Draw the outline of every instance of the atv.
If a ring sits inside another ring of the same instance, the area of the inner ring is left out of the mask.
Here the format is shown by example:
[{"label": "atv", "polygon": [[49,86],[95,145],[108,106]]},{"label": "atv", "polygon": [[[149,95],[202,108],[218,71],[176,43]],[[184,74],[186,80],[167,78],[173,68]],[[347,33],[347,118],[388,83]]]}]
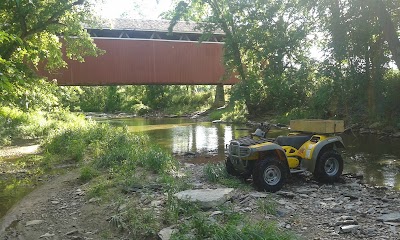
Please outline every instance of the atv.
[{"label": "atv", "polygon": [[290,174],[299,173],[307,171],[311,172],[318,181],[323,182],[333,182],[338,180],[342,173],[343,169],[343,160],[337,149],[345,148],[341,137],[334,134],[344,131],[344,125],[343,121],[333,120],[294,120],[289,124],[292,132],[285,136],[279,136],[276,138],[266,138],[271,125],[262,126],[249,136],[230,141],[230,143],[227,147],[228,153],[225,163],[228,174],[248,178],[252,175],[253,183],[258,189],[263,191],[274,192],[279,191],[283,186],[286,180]]}]

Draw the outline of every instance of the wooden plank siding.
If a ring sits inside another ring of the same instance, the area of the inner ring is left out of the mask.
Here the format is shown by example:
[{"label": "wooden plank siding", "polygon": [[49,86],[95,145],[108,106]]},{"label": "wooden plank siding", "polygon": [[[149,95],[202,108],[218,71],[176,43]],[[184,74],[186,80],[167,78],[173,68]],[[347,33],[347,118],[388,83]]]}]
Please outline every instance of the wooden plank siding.
[{"label": "wooden plank siding", "polygon": [[224,67],[222,62],[223,52],[223,44],[219,43],[204,43],[176,41],[137,39],[117,39],[95,38],[94,41],[98,47],[106,51],[104,55],[97,57],[86,57],[85,62],[81,63],[71,60],[67,60],[68,68],[59,71],[51,74],[45,73],[50,79],[57,79],[58,85],[202,85],[233,84],[239,81],[233,77],[221,83],[221,79],[224,73]]}]

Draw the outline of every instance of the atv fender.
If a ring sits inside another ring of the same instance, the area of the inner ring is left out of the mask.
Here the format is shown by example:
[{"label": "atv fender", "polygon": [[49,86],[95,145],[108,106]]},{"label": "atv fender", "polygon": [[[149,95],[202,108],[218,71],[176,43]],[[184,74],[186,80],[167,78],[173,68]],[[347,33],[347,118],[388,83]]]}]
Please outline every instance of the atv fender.
[{"label": "atv fender", "polygon": [[317,161],[319,157],[325,150],[322,150],[328,148],[328,149],[339,148],[345,148],[344,145],[342,138],[339,136],[334,136],[317,143],[314,148],[313,151],[312,155],[311,160],[307,161],[302,161],[302,168],[306,167],[305,168],[309,171],[314,172]]},{"label": "atv fender", "polygon": [[[281,160],[286,160],[286,157],[284,149],[280,145],[273,143],[270,143],[266,144],[259,144],[248,147],[251,149],[251,154],[255,153],[256,152],[276,152],[278,156],[277,157]],[[285,159],[282,159],[282,155],[283,157]]]}]

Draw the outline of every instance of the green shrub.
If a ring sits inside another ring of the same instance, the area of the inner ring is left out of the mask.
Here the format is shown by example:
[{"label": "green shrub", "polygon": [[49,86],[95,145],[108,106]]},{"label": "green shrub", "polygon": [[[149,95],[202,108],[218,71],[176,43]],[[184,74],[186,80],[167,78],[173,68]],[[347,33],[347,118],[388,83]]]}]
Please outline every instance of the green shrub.
[{"label": "green shrub", "polygon": [[247,185],[242,182],[239,178],[231,176],[226,172],[225,164],[224,163],[220,163],[214,164],[208,163],[203,169],[203,174],[205,178],[209,181],[213,183],[219,183],[228,187],[247,189],[251,187]]},{"label": "green shrub", "polygon": [[208,163],[208,164],[204,166],[203,170],[203,174],[207,180],[213,183],[218,182],[218,180],[224,178],[228,177],[227,173],[223,164],[212,164]]},{"label": "green shrub", "polygon": [[170,155],[160,149],[159,147],[155,146],[148,146],[147,148],[143,149],[140,152],[140,164],[148,170],[153,171],[156,173],[160,173],[168,171],[173,170],[175,169],[178,163],[177,160]]},{"label": "green shrub", "polygon": [[248,115],[247,109],[245,104],[244,101],[235,101],[234,103],[234,107],[233,111],[227,112],[222,114],[222,120],[229,122],[238,123],[245,123],[247,120],[246,116]]},{"label": "green shrub", "polygon": [[254,222],[247,218],[232,211],[223,211],[223,214],[211,218],[206,214],[202,212],[195,213],[190,220],[179,225],[179,232],[173,234],[172,239],[195,239],[236,240],[242,239],[247,240],[247,239],[258,240],[282,240],[297,239],[297,237],[292,233],[286,231],[284,232],[280,231],[276,225],[270,222],[263,220]]},{"label": "green shrub", "polygon": [[79,179],[84,182],[87,182],[98,176],[100,174],[99,171],[98,171],[91,166],[87,165],[85,166],[83,166],[80,170],[80,175]]}]

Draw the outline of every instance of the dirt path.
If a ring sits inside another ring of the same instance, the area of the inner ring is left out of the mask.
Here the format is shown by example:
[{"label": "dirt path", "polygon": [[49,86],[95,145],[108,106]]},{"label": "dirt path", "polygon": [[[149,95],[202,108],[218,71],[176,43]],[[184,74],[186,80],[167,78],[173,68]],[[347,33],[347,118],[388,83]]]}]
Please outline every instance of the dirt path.
[{"label": "dirt path", "polygon": [[121,237],[116,236],[110,231],[110,225],[107,221],[103,213],[108,212],[105,206],[101,206],[94,201],[92,202],[87,201],[85,197],[85,186],[78,181],[79,171],[75,169],[63,175],[55,177],[35,190],[14,206],[2,220],[0,230],[0,239],[18,239],[22,240],[27,239],[121,239]]},{"label": "dirt path", "polygon": [[13,146],[5,147],[0,149],[0,158],[14,158],[24,156],[22,155],[34,154],[38,153],[40,145],[36,144],[32,144],[34,145],[22,146]]}]

